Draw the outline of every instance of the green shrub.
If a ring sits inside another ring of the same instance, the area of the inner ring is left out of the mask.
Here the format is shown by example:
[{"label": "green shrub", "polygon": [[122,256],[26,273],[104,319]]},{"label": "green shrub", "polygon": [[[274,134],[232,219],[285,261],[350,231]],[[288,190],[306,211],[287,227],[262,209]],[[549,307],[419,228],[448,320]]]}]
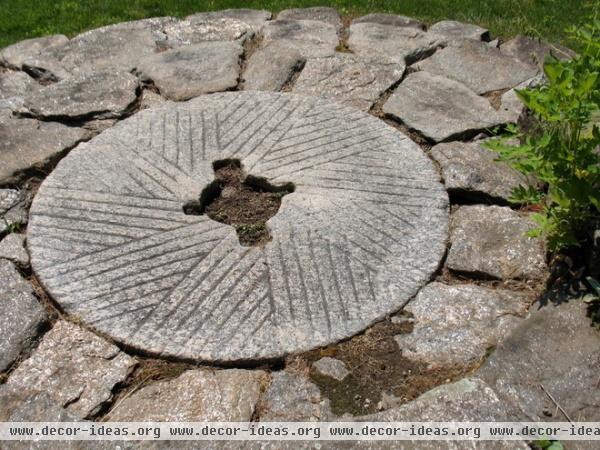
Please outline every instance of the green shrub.
[{"label": "green shrub", "polygon": [[[508,128],[510,137],[489,142],[489,148],[499,153],[501,160],[506,161],[522,173],[538,181],[535,185],[521,186],[514,191],[511,200],[517,203],[539,205],[540,211],[533,216],[539,226],[530,235],[546,237],[550,251],[559,250],[569,246],[578,245],[585,241],[592,223],[597,222],[600,215],[600,129],[598,125],[600,121],[600,20],[594,20],[583,28],[569,30],[571,36],[582,44],[583,52],[571,60],[561,61],[549,55],[544,64],[545,82],[536,87],[520,90],[516,93],[537,121],[536,125],[527,129],[512,126]],[[519,145],[511,145],[511,138],[518,137]]]}]

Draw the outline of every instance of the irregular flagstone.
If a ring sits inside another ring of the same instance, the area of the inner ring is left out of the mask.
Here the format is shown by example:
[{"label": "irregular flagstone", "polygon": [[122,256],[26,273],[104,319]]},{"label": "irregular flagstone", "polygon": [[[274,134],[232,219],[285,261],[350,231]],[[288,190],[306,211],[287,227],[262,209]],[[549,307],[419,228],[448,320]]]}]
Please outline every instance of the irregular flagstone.
[{"label": "irregular flagstone", "polygon": [[372,57],[376,55],[402,63],[410,64],[433,53],[438,46],[445,42],[437,36],[414,28],[389,25],[383,25],[379,23],[364,22],[362,23],[352,23],[349,29],[348,48],[359,56]]},{"label": "irregular flagstone", "polygon": [[[218,93],[183,103],[145,110],[118,124],[70,153],[44,181],[29,212],[28,243],[34,270],[56,301],[70,313],[120,341],[152,353],[209,361],[234,361],[272,358],[328,344],[353,335],[405,304],[437,269],[447,238],[447,194],[432,163],[415,143],[386,123],[355,109],[313,97],[257,92]],[[279,213],[267,222],[272,240],[262,247],[242,247],[233,228],[202,215],[184,215],[183,204],[198,197],[214,178],[213,161],[236,157],[253,176],[266,178],[270,183],[294,183],[295,192],[284,197]],[[59,233],[64,227],[74,234]]]},{"label": "irregular flagstone", "polygon": [[267,22],[261,31],[263,42],[265,46],[274,41],[281,41],[297,49],[304,58],[323,57],[331,56],[335,54],[335,50],[339,43],[336,27],[324,22],[311,20],[275,20]]},{"label": "irregular flagstone", "polygon": [[382,13],[371,13],[352,20],[352,23],[377,23],[383,25],[390,25],[400,27],[404,27],[415,28],[423,30],[425,29],[425,24],[415,19],[406,16]]},{"label": "irregular flagstone", "polygon": [[97,412],[102,405],[112,397],[112,390],[116,384],[124,381],[137,362],[134,359],[123,353],[116,346],[69,322],[59,321],[43,338],[33,354],[13,371],[7,381],[7,385],[31,389],[36,389],[43,386],[45,392],[55,401],[79,419],[83,419]]},{"label": "irregular flagstone", "polygon": [[497,161],[498,155],[484,147],[485,141],[478,141],[470,143],[454,142],[439,144],[430,149],[430,156],[439,164],[446,187],[449,192],[475,199],[490,197],[507,201],[513,189],[521,185],[527,184],[527,178],[504,162]]},{"label": "irregular flagstone", "polygon": [[270,11],[241,8],[239,9],[230,9],[215,11],[204,12],[191,15],[186,17],[186,19],[192,22],[197,20],[202,21],[227,18],[241,21],[251,25],[254,31],[258,31],[264,24],[264,23],[272,18],[272,14]]},{"label": "irregular flagstone", "polygon": [[281,90],[297,71],[302,68],[306,60],[296,48],[284,42],[274,41],[265,47],[258,50],[252,54],[248,60],[244,75],[244,90],[250,90],[277,91]]},{"label": "irregular flagstone", "polygon": [[503,55],[517,59],[524,63],[528,64],[534,67],[539,68],[543,67],[544,59],[550,54],[559,59],[569,59],[576,55],[576,53],[565,47],[548,43],[536,38],[520,35],[500,45],[500,51]]},{"label": "irregular flagstone", "polygon": [[231,18],[205,19],[194,17],[193,18],[172,23],[164,27],[164,31],[167,37],[165,44],[167,47],[174,48],[184,45],[196,44],[209,41],[235,41],[241,44],[253,35],[254,31],[253,27],[249,24],[240,20]]},{"label": "irregular flagstone", "polygon": [[461,82],[478,94],[515,87],[521,83],[534,77],[538,73],[536,69],[515,59],[502,55],[499,50],[489,47],[486,43],[469,40],[460,40],[451,43],[445,48],[438,51],[432,56],[419,63],[417,67],[432,74],[439,75]]},{"label": "irregular flagstone", "polygon": [[459,207],[451,216],[451,245],[447,260],[447,267],[454,271],[480,274],[501,279],[543,279],[546,275],[545,251],[542,239],[527,237],[527,232],[535,227],[535,223],[530,219],[507,207],[476,205]]},{"label": "irregular flagstone", "polygon": [[207,370],[188,370],[173,380],[156,382],[140,389],[121,402],[109,415],[110,421],[173,421],[194,422],[198,421],[225,422],[249,422],[253,415],[262,389],[269,379],[266,372],[258,370],[247,370],[234,369],[213,371]]},{"label": "irregular flagstone", "polygon": [[407,76],[382,107],[384,112],[399,119],[409,127],[418,131],[431,140],[439,142],[467,134],[473,134],[477,131],[493,127],[503,122],[503,118],[492,107],[487,99],[479,96],[459,82],[425,72],[415,72]]},{"label": "irregular flagstone", "polygon": [[0,340],[3,344],[0,348],[0,372],[6,371],[25,349],[30,348],[47,317],[45,311],[33,294],[33,288],[18,272],[13,264],[9,261],[0,258],[0,305]]},{"label": "irregular flagstone", "polygon": [[64,422],[77,421],[76,417],[56,403],[47,393],[43,392],[44,387],[40,386],[36,389],[30,389],[10,384],[0,385],[0,421],[29,422]]},{"label": "irregular flagstone", "polygon": [[23,64],[33,70],[44,70],[54,74],[60,79],[65,78],[72,73],[91,72],[95,73],[101,70],[112,71],[131,71],[136,65],[140,58],[154,53],[157,49],[157,43],[163,42],[167,38],[161,29],[177,20],[169,17],[162,17],[126,22],[94,29],[83,33],[76,36],[63,45],[40,52],[37,56],[27,59]]},{"label": "irregular flagstone", "polygon": [[311,7],[307,8],[296,8],[283,10],[277,14],[277,20],[313,20],[325,22],[333,26],[339,31],[342,27],[342,23],[340,15],[334,8],[326,7]]},{"label": "irregular flagstone", "polygon": [[0,108],[5,109],[18,110],[22,105],[26,94],[39,89],[40,85],[32,78],[23,72],[14,72],[10,72],[0,73]]},{"label": "irregular flagstone", "polygon": [[14,69],[21,69],[26,60],[37,57],[42,51],[49,50],[62,46],[68,42],[68,38],[63,35],[52,35],[42,37],[24,40],[4,48],[0,52],[0,61],[5,65]]},{"label": "irregular flagstone", "polygon": [[140,104],[140,109],[146,109],[162,105],[168,100],[159,94],[148,89],[144,89],[141,95]]},{"label": "irregular flagstone", "polygon": [[14,227],[26,224],[28,220],[28,214],[25,203],[25,199],[21,192],[13,189],[0,189],[0,233],[3,233]]},{"label": "irregular flagstone", "polygon": [[498,289],[491,289],[474,285],[447,285],[435,282],[426,286],[404,309],[413,315],[414,328],[412,332],[395,336],[395,339],[402,351],[402,356],[414,360],[424,362],[431,366],[464,366],[474,364],[482,360],[489,349],[495,346],[509,335],[510,331],[522,320],[530,303],[524,294]]},{"label": "irregular flagstone", "polygon": [[202,43],[155,54],[140,61],[136,69],[143,80],[151,80],[160,91],[162,95],[168,99],[179,101],[186,100],[204,94],[231,89],[237,87],[240,70],[239,59],[243,52],[241,44],[230,42],[205,42]]},{"label": "irregular flagstone", "polygon": [[29,266],[29,255],[25,247],[25,235],[21,234],[12,233],[4,237],[0,242],[0,258],[9,260],[18,265],[24,267]]},{"label": "irregular flagstone", "polygon": [[323,398],[318,387],[308,379],[298,374],[283,371],[273,372],[271,382],[264,395],[260,413],[260,420],[265,422],[276,421],[290,422],[297,421],[323,421],[334,420],[336,416],[331,412],[329,399]]},{"label": "irregular flagstone", "polygon": [[350,105],[367,112],[384,91],[401,80],[405,67],[404,65],[390,61],[386,63],[379,59],[369,60],[365,58],[359,58],[351,54],[338,54],[328,58],[319,58],[309,59],[295,83],[292,92],[308,95],[318,96]]},{"label": "irregular flagstone", "polygon": [[323,357],[314,363],[313,366],[317,372],[321,374],[332,378],[338,381],[341,381],[347,376],[351,373],[343,362],[337,359],[329,357]]},{"label": "irregular flagstone", "polygon": [[542,386],[566,412],[572,421],[598,421],[600,417],[600,393],[598,389],[598,375],[600,368],[600,333],[587,316],[587,305],[578,298],[561,298],[557,304],[545,301],[534,304],[530,310],[530,317],[520,323],[508,339],[502,342],[476,375],[486,381],[497,393],[500,399],[518,411],[518,420],[533,421],[568,421],[566,417],[556,408],[556,404],[549,399]]},{"label": "irregular flagstone", "polygon": [[486,40],[489,38],[489,32],[488,30],[473,24],[466,23],[450,20],[445,20],[433,24],[428,30],[429,32],[440,36],[447,40],[463,39]]},{"label": "irregular flagstone", "polygon": [[522,89],[535,87],[543,83],[544,75],[539,73],[539,75],[522,83],[514,88],[509,90],[502,94],[500,101],[499,113],[503,116],[506,122],[517,123],[521,116],[527,110],[523,103],[518,97],[516,91]]},{"label": "irregular flagstone", "polygon": [[139,82],[137,78],[129,73],[123,72],[97,72],[99,73],[79,75],[45,87],[31,93],[25,98],[24,111],[34,116],[47,119],[60,118],[83,119],[107,119],[120,117],[127,113],[137,99],[137,91],[139,87]]},{"label": "irregular flagstone", "polygon": [[55,122],[42,122],[32,119],[12,117],[4,111],[0,111],[0,182],[10,182],[20,177],[22,172],[35,167],[41,167],[48,163],[51,159],[65,150],[73,147],[79,142],[89,137],[88,131],[80,128],[66,126]]}]

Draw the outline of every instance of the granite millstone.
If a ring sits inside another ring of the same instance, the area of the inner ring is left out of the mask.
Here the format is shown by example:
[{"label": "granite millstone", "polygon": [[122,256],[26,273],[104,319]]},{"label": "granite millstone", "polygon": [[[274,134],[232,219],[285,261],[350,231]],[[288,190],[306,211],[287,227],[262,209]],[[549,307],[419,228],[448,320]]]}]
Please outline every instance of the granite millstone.
[{"label": "granite millstone", "polygon": [[418,131],[432,141],[439,142],[475,133],[480,130],[492,127],[503,122],[504,117],[491,106],[487,99],[479,96],[459,82],[425,72],[415,72],[407,76],[383,106],[383,112],[399,119],[409,127]]},{"label": "granite millstone", "polygon": [[[119,341],[151,353],[211,361],[235,361],[271,358],[328,344],[357,333],[375,321],[402,307],[435,272],[446,247],[448,197],[429,158],[410,139],[379,120],[355,109],[316,98],[261,92],[211,94],[185,103],[144,110],[70,152],[44,182],[31,207],[28,240],[33,269],[55,300],[68,312]],[[212,161],[238,158],[247,172],[276,184],[293,182],[296,191],[284,197],[279,212],[266,223],[273,239],[263,247],[241,247],[233,227],[213,221],[206,216],[184,215],[182,205],[197,198],[214,177]]]},{"label": "granite millstone", "polygon": [[292,92],[307,95],[319,96],[353,106],[364,111],[368,111],[381,94],[401,79],[405,68],[404,64],[396,63],[389,61],[385,62],[380,59],[359,58],[351,54],[340,53],[328,58],[313,58],[308,60],[294,85]]}]

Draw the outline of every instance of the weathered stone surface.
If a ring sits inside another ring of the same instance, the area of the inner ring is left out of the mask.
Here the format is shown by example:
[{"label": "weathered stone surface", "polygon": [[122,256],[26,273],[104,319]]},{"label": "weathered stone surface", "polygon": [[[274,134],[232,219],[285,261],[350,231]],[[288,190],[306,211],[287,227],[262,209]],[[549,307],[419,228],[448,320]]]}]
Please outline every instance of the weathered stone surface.
[{"label": "weathered stone surface", "polygon": [[22,72],[11,72],[0,73],[0,109],[8,109],[15,111],[21,107],[24,101],[24,96],[28,93],[33,91],[39,88],[39,84],[29,76]]},{"label": "weathered stone surface", "polygon": [[27,59],[23,64],[31,71],[46,71],[55,74],[59,79],[66,78],[70,74],[75,74],[83,72],[97,72],[104,69],[109,72],[120,71],[130,72],[135,67],[140,58],[154,53],[157,49],[157,43],[165,42],[166,36],[162,31],[165,26],[177,20],[169,17],[158,18],[146,19],[106,26],[88,31],[78,35],[63,45],[41,51],[38,55]]},{"label": "weathered stone surface", "polygon": [[527,178],[504,162],[497,161],[498,154],[483,147],[484,141],[477,141],[472,143],[456,142],[439,144],[430,149],[430,156],[439,164],[446,187],[449,192],[475,199],[490,197],[498,199],[507,200],[511,194],[512,190],[520,185],[527,184]]},{"label": "weathered stone surface", "polygon": [[517,59],[535,67],[541,68],[547,55],[551,54],[560,59],[569,59],[575,56],[575,52],[562,46],[548,43],[535,38],[520,35],[500,45],[500,51],[503,55]]},{"label": "weathered stone surface", "polygon": [[253,27],[247,23],[233,18],[203,19],[196,17],[191,19],[175,22],[164,27],[164,31],[167,37],[165,44],[168,47],[174,48],[184,45],[196,44],[209,41],[235,41],[241,44],[253,35]]},{"label": "weathered stone surface", "polygon": [[28,213],[24,205],[25,201],[24,195],[19,191],[12,189],[0,189],[0,233],[3,233],[13,227],[26,224],[28,220]]},{"label": "weathered stone surface", "polygon": [[301,54],[295,47],[283,42],[274,41],[265,47],[254,52],[248,60],[246,69],[244,73],[244,90],[251,90],[277,91],[282,89],[285,85],[300,68],[304,65],[305,61]]},{"label": "weathered stone surface", "polygon": [[277,20],[313,20],[325,22],[333,26],[338,30],[342,28],[342,23],[340,15],[334,8],[326,7],[311,7],[307,8],[298,8],[283,10],[277,14]]},{"label": "weathered stone surface", "polygon": [[267,384],[267,374],[259,370],[247,370],[234,369],[217,371],[203,370],[188,370],[175,379],[167,381],[160,381],[140,389],[124,400],[109,415],[110,421],[181,421],[194,422],[198,421],[249,422],[254,412],[263,385]]},{"label": "weathered stone surface", "polygon": [[333,56],[339,41],[335,27],[324,22],[309,20],[275,20],[266,23],[261,32],[265,46],[274,41],[282,41],[292,47],[296,48],[304,58],[321,57]]},{"label": "weathered stone surface", "polygon": [[43,392],[44,386],[38,386],[39,390],[23,388],[23,387],[10,384],[0,386],[0,421],[31,422],[55,422],[76,421],[76,417],[71,414],[66,410],[58,405],[47,393]]},{"label": "weathered stone surface", "polygon": [[459,82],[425,72],[416,72],[407,76],[382,107],[384,112],[398,118],[408,126],[418,131],[431,140],[438,142],[453,138],[497,125],[502,122],[502,118],[484,97],[480,97]]},{"label": "weathered stone surface", "polygon": [[16,69],[21,69],[25,61],[37,57],[43,51],[62,46],[68,42],[68,38],[63,35],[51,35],[38,38],[28,39],[6,47],[0,51],[0,61],[7,66]]},{"label": "weathered stone surface", "polygon": [[372,57],[376,55],[402,63],[410,64],[432,53],[440,45],[444,42],[437,36],[414,28],[389,25],[383,25],[379,23],[366,22],[362,23],[352,23],[349,29],[348,48],[361,56]]},{"label": "weathered stone surface", "polygon": [[[411,140],[380,120],[352,108],[311,97],[259,92],[240,92],[209,95],[189,102],[141,111],[72,151],[45,180],[31,206],[28,242],[34,270],[56,301],[86,323],[131,346],[160,354],[215,361],[231,361],[275,357],[328,344],[353,335],[406,303],[431,276],[444,252],[447,229],[447,195],[430,160]],[[196,199],[213,178],[212,161],[238,157],[247,172],[275,183],[292,182],[296,191],[284,197],[280,211],[266,223],[273,239],[263,247],[241,247],[233,227],[199,216],[184,215],[182,205]]]},{"label": "weathered stone surface", "polygon": [[309,59],[295,83],[292,91],[301,94],[318,96],[353,106],[364,111],[368,111],[381,94],[401,79],[405,68],[403,64],[395,63],[390,61],[386,63],[378,59],[371,60],[357,57],[351,54],[340,54],[327,58],[319,58]]},{"label": "weathered stone surface", "polygon": [[522,102],[518,97],[516,91],[517,90],[528,88],[532,88],[543,82],[543,74],[539,74],[539,75],[518,85],[518,86],[503,93],[500,99],[499,113],[503,116],[506,122],[517,123],[522,114],[525,112],[526,108]]},{"label": "weathered stone surface", "polygon": [[260,421],[275,421],[323,421],[334,420],[334,416],[330,409],[330,401],[322,396],[318,387],[309,380],[301,375],[284,371],[272,373],[272,380],[265,394],[260,415]]},{"label": "weathered stone surface", "polygon": [[41,385],[50,397],[76,417],[82,419],[98,411],[102,404],[111,398],[113,386],[124,380],[136,364],[135,360],[120,351],[116,346],[109,343],[94,334],[66,321],[59,321],[43,338],[33,354],[13,371],[7,381],[7,385],[37,390]]},{"label": "weathered stone surface", "polygon": [[138,79],[130,73],[120,72],[113,73],[107,72],[97,72],[99,73],[79,75],[42,88],[29,94],[25,99],[24,110],[35,117],[49,118],[100,119],[118,118],[125,114],[136,100],[139,83]]},{"label": "weathered stone surface", "polygon": [[236,88],[240,71],[239,59],[244,50],[240,44],[231,42],[205,42],[189,46],[159,53],[141,60],[137,67],[138,72],[143,80],[152,80],[165,98],[178,101],[186,100],[204,94]]},{"label": "weathered stone surface", "polygon": [[141,93],[140,105],[140,109],[146,109],[151,108],[162,105],[168,100],[159,94],[151,90],[146,89]]},{"label": "weathered stone surface", "polygon": [[41,325],[47,319],[44,309],[33,295],[33,288],[17,271],[14,265],[9,261],[0,258],[0,305],[0,336],[2,344],[0,348],[0,372],[7,370],[10,366],[24,350],[30,347]]},{"label": "weathered stone surface", "polygon": [[477,374],[488,383],[505,403],[513,406],[519,411],[518,420],[555,420],[564,421],[568,420],[548,397],[541,386],[547,390],[573,421],[598,421],[600,417],[600,393],[598,389],[598,375],[600,368],[600,332],[594,327],[586,313],[587,305],[578,298],[564,299],[558,304],[534,304],[530,310],[530,317],[517,326],[509,338],[500,345]]},{"label": "weathered stone surface", "polygon": [[272,15],[271,11],[240,8],[241,9],[230,9],[198,13],[185,18],[190,21],[202,21],[227,18],[241,21],[251,25],[254,31],[258,31],[263,26],[265,22],[271,19]]},{"label": "weathered stone surface", "polygon": [[515,59],[506,57],[497,49],[491,48],[485,43],[472,40],[461,40],[456,42],[452,42],[444,49],[437,51],[434,55],[418,64],[418,68],[433,74],[443,76],[461,82],[478,94],[515,87],[521,83],[534,77],[538,73],[536,69]]},{"label": "weathered stone surface", "polygon": [[501,342],[522,319],[530,303],[527,297],[523,294],[500,289],[493,289],[472,285],[449,285],[433,282],[421,290],[415,299],[403,309],[413,314],[414,330],[410,333],[398,335],[395,339],[402,351],[403,357],[427,363],[431,366],[463,366],[476,363],[485,357],[487,351]]},{"label": "weathered stone surface", "polygon": [[41,122],[33,119],[15,118],[10,115],[0,111],[0,181],[8,182],[18,177],[21,172],[33,167],[38,167],[42,166],[55,156],[66,149],[70,148],[88,137],[88,132],[80,128],[66,126],[55,122]]},{"label": "weathered stone surface", "polygon": [[29,255],[25,247],[25,235],[21,234],[11,233],[0,241],[0,258],[9,260],[18,265],[25,267],[29,265]]},{"label": "weathered stone surface", "polygon": [[382,13],[371,13],[352,20],[352,23],[377,23],[383,25],[390,25],[400,27],[404,27],[415,28],[423,30],[425,29],[425,24],[415,19],[406,16]]},{"label": "weathered stone surface", "polygon": [[314,363],[313,366],[320,374],[333,378],[338,381],[342,381],[350,372],[346,367],[346,365],[341,361],[337,359],[329,357],[323,357]]},{"label": "weathered stone surface", "polygon": [[462,206],[452,215],[451,226],[451,246],[447,260],[447,266],[454,271],[482,274],[501,279],[543,279],[546,274],[545,251],[542,239],[528,237],[526,233],[536,226],[534,222],[507,207],[476,205],[472,206]]},{"label": "weathered stone surface", "polygon": [[428,28],[428,32],[442,36],[444,39],[449,40],[464,39],[485,40],[489,38],[489,31],[483,28],[473,24],[466,23],[450,20],[445,20],[436,23]]}]

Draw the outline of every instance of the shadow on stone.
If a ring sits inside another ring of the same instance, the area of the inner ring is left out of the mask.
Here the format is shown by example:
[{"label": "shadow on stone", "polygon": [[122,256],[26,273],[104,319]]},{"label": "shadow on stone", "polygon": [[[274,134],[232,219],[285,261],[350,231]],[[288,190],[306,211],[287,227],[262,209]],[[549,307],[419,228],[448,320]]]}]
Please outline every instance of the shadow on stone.
[{"label": "shadow on stone", "polygon": [[184,213],[190,215],[206,215],[216,221],[233,226],[236,230],[241,246],[262,246],[271,239],[266,222],[278,212],[282,197],[294,191],[295,187],[292,183],[285,183],[278,185],[272,185],[267,179],[251,175],[245,173],[239,160],[235,159],[225,159],[213,162],[213,169],[215,173],[215,179],[205,187],[201,193],[199,200],[186,203],[183,207]]}]

